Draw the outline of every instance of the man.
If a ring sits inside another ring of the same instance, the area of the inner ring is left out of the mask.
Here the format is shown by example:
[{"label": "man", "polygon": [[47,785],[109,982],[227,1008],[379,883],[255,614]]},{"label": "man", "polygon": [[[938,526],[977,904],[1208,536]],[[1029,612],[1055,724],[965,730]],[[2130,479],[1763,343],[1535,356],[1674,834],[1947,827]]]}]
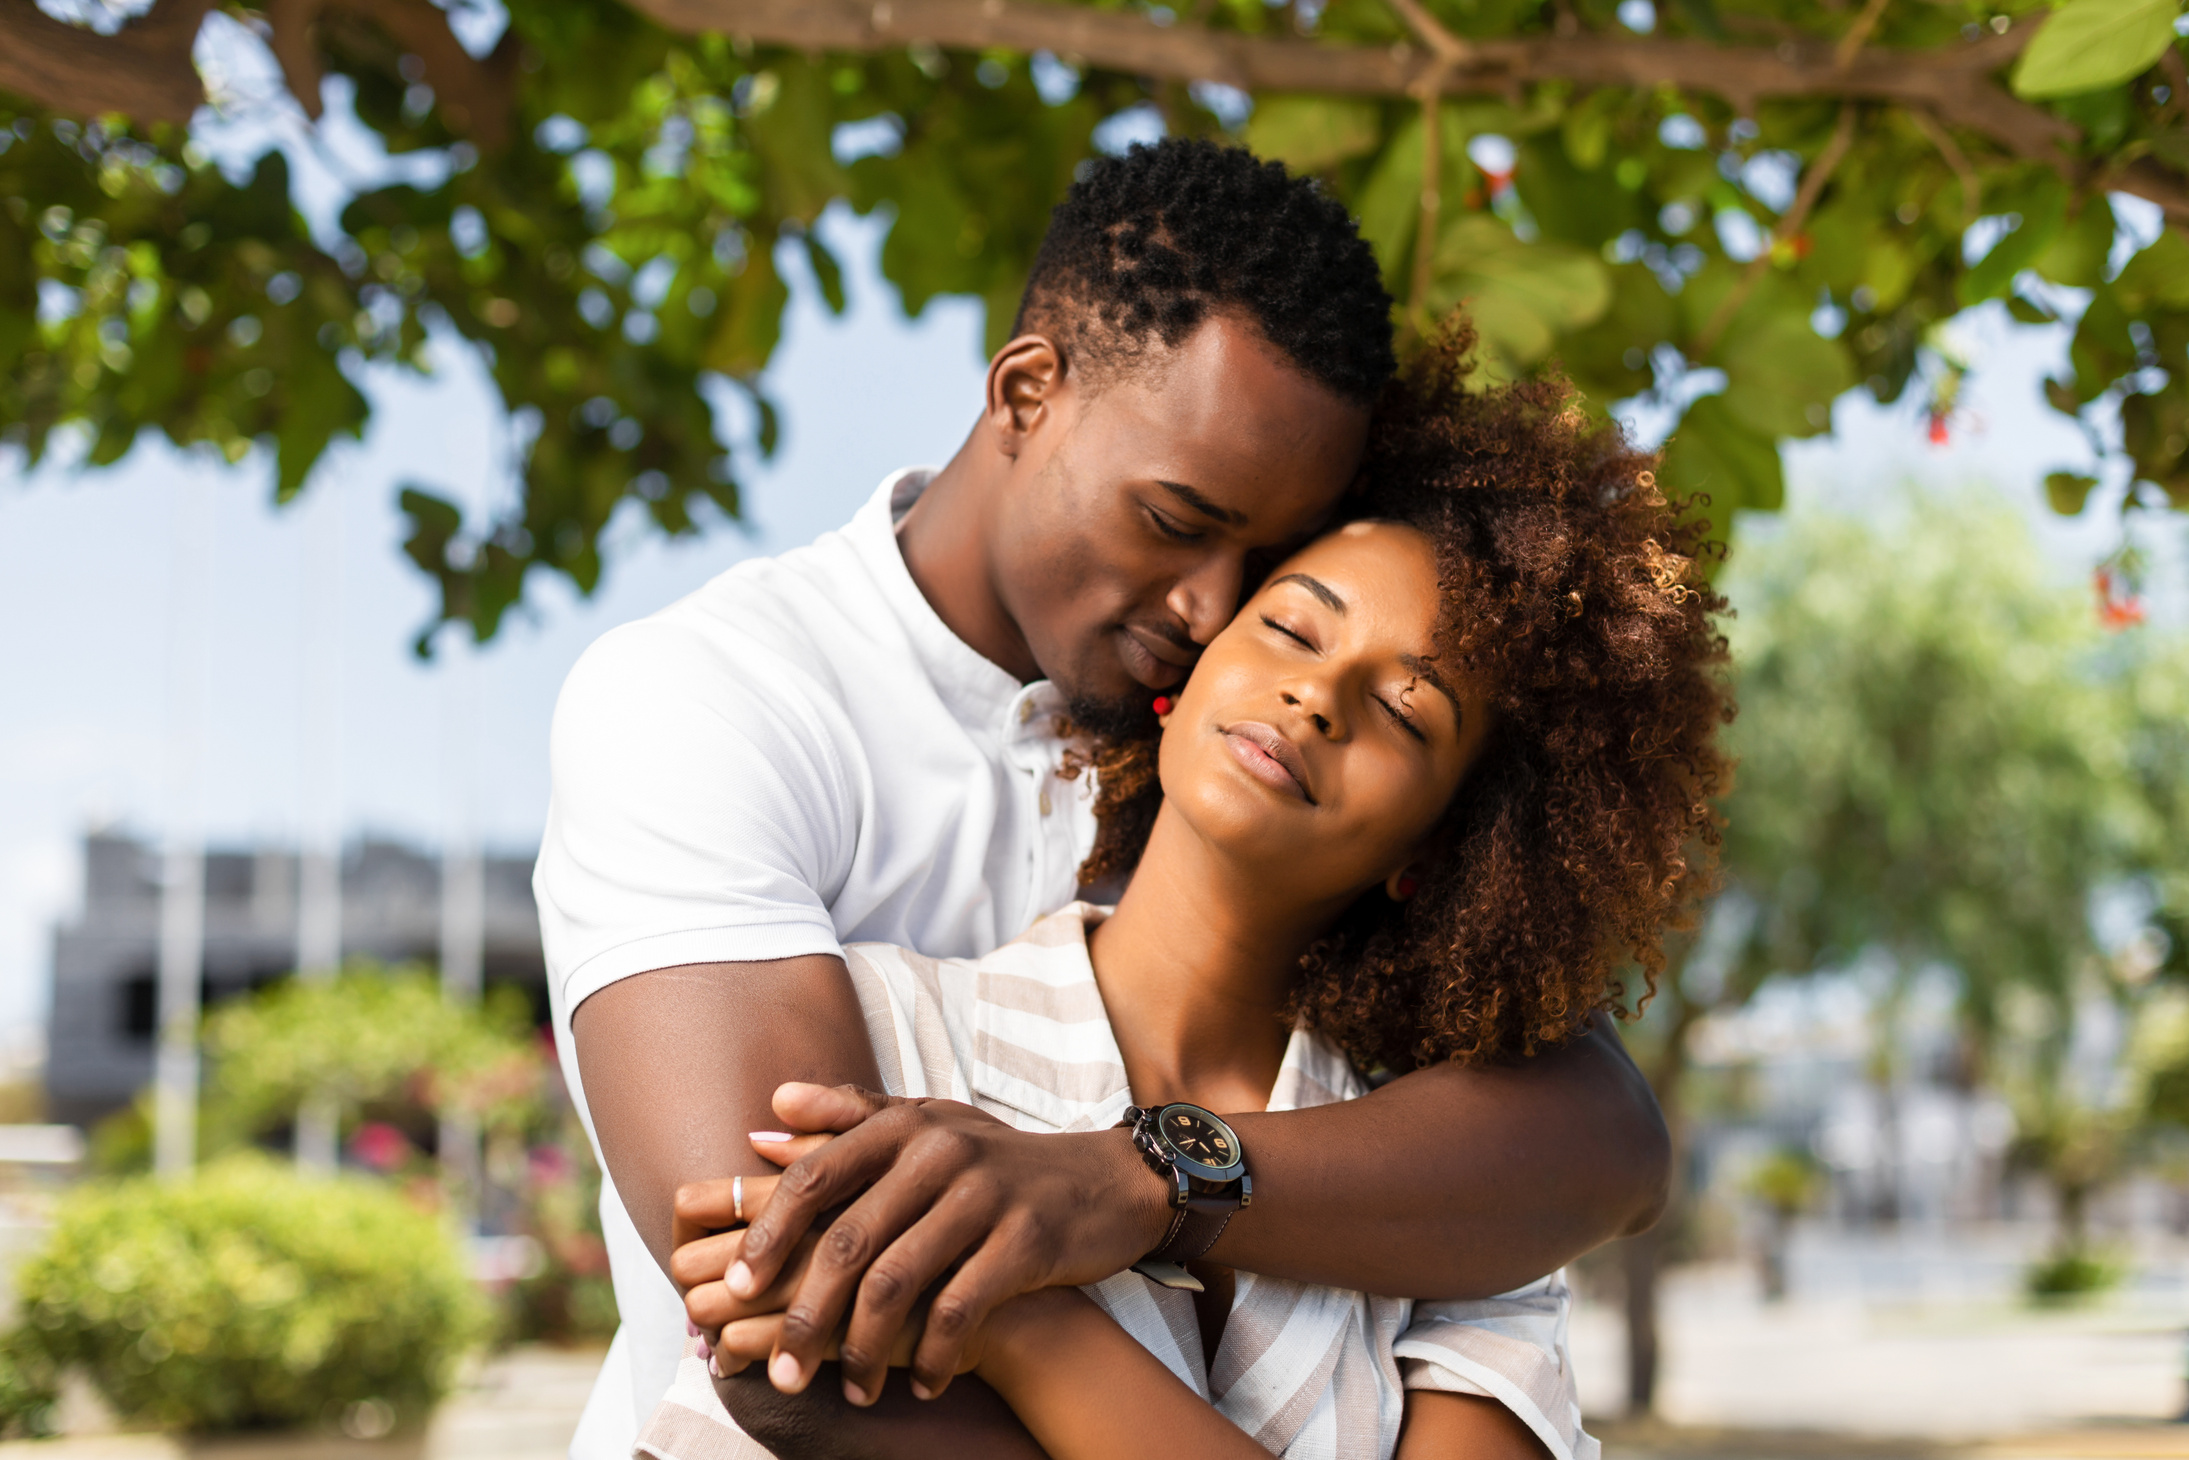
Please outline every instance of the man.
[{"label": "man", "polygon": [[[1392,372],[1388,295],[1349,218],[1310,184],[1236,150],[1172,140],[1094,164],[1054,215],[1011,340],[990,363],[981,420],[946,468],[895,474],[845,529],[780,558],[744,563],[664,613],[607,634],[571,673],[553,729],[554,794],[536,880],[564,1066],[605,1166],[602,1211],[624,1323],[571,1452],[582,1460],[627,1455],[636,1425],[670,1384],[683,1330],[666,1267],[678,1186],[733,1173],[767,1174],[746,1133],[779,1124],[844,1130],[873,1107],[823,1089],[775,1094],[784,1081],[881,1086],[840,946],[879,939],[945,957],[983,954],[1070,898],[1093,828],[1085,786],[1060,777],[1059,713],[1083,729],[1141,722],[1238,606],[1244,585],[1325,519],[1356,469],[1375,399]],[[819,1208],[869,1189],[809,1252],[771,1374],[726,1381],[723,1398],[743,1425],[779,1453],[1032,1453],[991,1394],[947,1376],[956,1345],[991,1304],[1024,1288],[1115,1273],[1157,1247],[1168,1219],[1160,1184],[1122,1131],[1006,1140],[955,1106],[884,1109],[798,1171],[746,1248],[751,1288],[766,1288]],[[1392,1273],[1435,1274],[1446,1297],[1511,1288],[1652,1217],[1667,1170],[1663,1129],[1646,1088],[1605,1031],[1523,1069],[1419,1071],[1351,1104],[1234,1121],[1252,1167],[1255,1204],[1206,1254],[1220,1264],[1375,1292]],[[914,1378],[929,1403],[883,1382],[882,1358],[921,1290],[966,1257],[928,1317]],[[849,1316],[842,1371],[819,1385],[821,1343]]]}]

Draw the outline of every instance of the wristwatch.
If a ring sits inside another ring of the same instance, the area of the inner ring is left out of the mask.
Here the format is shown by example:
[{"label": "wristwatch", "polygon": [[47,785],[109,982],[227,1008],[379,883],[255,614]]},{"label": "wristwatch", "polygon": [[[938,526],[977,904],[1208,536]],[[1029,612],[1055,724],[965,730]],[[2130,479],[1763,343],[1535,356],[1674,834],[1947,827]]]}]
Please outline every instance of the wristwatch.
[{"label": "wristwatch", "polygon": [[1166,1181],[1173,1218],[1163,1240],[1131,1269],[1164,1286],[1199,1291],[1203,1285],[1182,1266],[1212,1248],[1235,1211],[1252,1203],[1252,1187],[1241,1142],[1228,1124],[1208,1110],[1189,1103],[1175,1102],[1152,1108],[1128,1106],[1119,1127],[1132,1130],[1134,1144],[1150,1167]]}]

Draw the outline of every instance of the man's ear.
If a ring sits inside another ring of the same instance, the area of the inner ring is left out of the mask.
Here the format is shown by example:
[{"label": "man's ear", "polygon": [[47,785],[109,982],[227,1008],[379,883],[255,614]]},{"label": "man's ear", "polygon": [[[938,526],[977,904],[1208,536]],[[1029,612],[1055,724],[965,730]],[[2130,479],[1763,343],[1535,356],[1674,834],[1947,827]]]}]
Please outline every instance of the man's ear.
[{"label": "man's ear", "polygon": [[985,422],[1002,454],[1016,459],[1027,439],[1053,409],[1066,385],[1067,365],[1063,353],[1049,337],[1031,333],[1013,339],[993,356],[986,376]]}]

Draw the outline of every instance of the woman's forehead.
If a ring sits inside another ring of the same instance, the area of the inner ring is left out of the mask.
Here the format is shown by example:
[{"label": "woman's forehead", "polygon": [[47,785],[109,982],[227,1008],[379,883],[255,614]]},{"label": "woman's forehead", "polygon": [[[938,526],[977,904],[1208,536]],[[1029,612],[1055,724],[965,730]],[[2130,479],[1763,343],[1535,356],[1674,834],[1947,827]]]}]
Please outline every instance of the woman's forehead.
[{"label": "woman's forehead", "polygon": [[1350,522],[1317,538],[1279,565],[1268,581],[1273,585],[1295,578],[1343,580],[1355,589],[1355,595],[1377,599],[1379,607],[1396,608],[1389,600],[1393,591],[1415,591],[1435,583],[1435,554],[1429,539],[1416,528],[1383,520]]}]

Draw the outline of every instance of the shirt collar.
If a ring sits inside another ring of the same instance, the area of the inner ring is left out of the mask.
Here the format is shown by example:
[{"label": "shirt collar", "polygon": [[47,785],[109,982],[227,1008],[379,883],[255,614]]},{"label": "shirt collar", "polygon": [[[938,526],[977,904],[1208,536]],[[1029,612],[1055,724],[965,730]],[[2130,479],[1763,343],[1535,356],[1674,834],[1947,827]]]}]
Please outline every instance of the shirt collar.
[{"label": "shirt collar", "polygon": [[964,727],[994,734],[1001,727],[1016,728],[1019,722],[1012,707],[1024,691],[1015,677],[965,643],[938,616],[908,572],[896,535],[896,525],[935,474],[935,468],[905,468],[889,475],[843,530],[903,626],[912,650],[952,716]]}]

